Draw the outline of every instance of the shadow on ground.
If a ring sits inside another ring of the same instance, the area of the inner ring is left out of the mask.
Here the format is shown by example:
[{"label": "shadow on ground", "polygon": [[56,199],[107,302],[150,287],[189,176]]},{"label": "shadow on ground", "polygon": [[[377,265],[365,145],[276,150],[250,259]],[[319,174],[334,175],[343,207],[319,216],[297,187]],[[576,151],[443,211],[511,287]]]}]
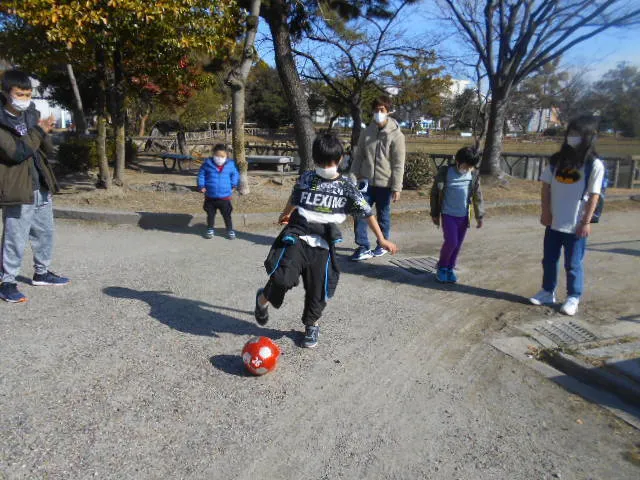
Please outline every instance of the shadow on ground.
[{"label": "shadow on ground", "polygon": [[587,244],[587,250],[595,251],[599,252],[620,254],[640,257],[640,249],[628,248],[623,247],[603,248],[601,247],[616,245],[627,244],[631,243],[640,244],[640,240],[629,240],[631,241],[611,242],[603,242],[591,244]]},{"label": "shadow on ground", "polygon": [[301,333],[293,330],[285,331],[262,327],[252,322],[240,319],[222,312],[228,312],[246,315],[253,315],[252,311],[239,310],[227,307],[214,305],[201,301],[176,297],[169,291],[147,291],[115,286],[103,288],[103,293],[114,298],[134,299],[147,303],[150,308],[149,316],[177,331],[194,335],[217,337],[222,333],[251,336],[264,336],[274,339],[287,337],[298,343],[302,335]]},{"label": "shadow on ground", "polygon": [[212,356],[209,360],[212,366],[228,374],[244,377],[254,377],[245,368],[240,354],[236,355],[218,355]]},{"label": "shadow on ground", "polygon": [[462,283],[450,284],[443,284],[436,281],[433,274],[426,273],[417,275],[409,273],[399,267],[389,264],[379,264],[367,262],[352,262],[347,255],[338,254],[341,270],[345,273],[377,279],[383,279],[388,281],[426,288],[432,290],[455,292],[482,297],[508,301],[521,304],[529,304],[528,299],[522,296],[507,292],[466,285]]},{"label": "shadow on ground", "polygon": [[[198,236],[205,238],[207,228],[205,223],[192,223],[194,216],[190,214],[168,213],[136,212],[141,216],[137,226],[145,230],[153,230],[164,231],[174,233],[189,234]],[[255,244],[269,246],[273,243],[275,237],[248,232],[236,230],[237,239],[247,241]],[[214,238],[222,239],[226,240],[226,233],[224,227],[220,226],[215,229],[216,234]]]}]

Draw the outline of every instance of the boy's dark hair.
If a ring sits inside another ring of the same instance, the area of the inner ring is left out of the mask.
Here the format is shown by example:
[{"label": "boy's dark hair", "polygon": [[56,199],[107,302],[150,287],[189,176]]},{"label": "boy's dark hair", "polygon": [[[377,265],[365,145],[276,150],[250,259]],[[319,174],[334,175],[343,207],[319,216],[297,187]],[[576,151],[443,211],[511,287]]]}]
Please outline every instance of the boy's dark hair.
[{"label": "boy's dark hair", "polygon": [[[549,161],[551,166],[555,169],[560,168],[581,168],[587,161],[591,161],[599,156],[595,150],[595,142],[597,135],[599,122],[597,118],[591,115],[583,115],[570,120],[565,133],[564,142],[560,150],[551,156]],[[580,145],[575,149],[567,144],[567,140],[569,132],[576,132],[580,134],[582,141]]]},{"label": "boy's dark hair", "polygon": [[332,164],[337,164],[340,160],[344,152],[344,148],[341,141],[334,135],[330,134],[322,134],[317,136],[313,143],[312,150],[313,161],[317,165],[323,167]]},{"label": "boy's dark hair", "polygon": [[7,94],[9,94],[12,88],[18,88],[24,90],[32,90],[33,88],[30,80],[29,75],[19,70],[9,70],[4,73],[2,77],[2,91]]},{"label": "boy's dark hair", "polygon": [[373,100],[372,105],[372,110],[376,110],[375,109],[382,106],[386,108],[387,112],[390,112],[392,107],[392,101],[390,97],[386,95],[380,95]]},{"label": "boy's dark hair", "polygon": [[479,167],[481,160],[480,152],[474,147],[463,147],[456,152],[455,157],[455,161],[457,165],[464,164],[469,165],[475,168]]},{"label": "boy's dark hair", "polygon": [[214,152],[219,151],[223,151],[226,153],[227,151],[226,146],[223,144],[220,143],[215,145],[214,146],[212,151]]}]

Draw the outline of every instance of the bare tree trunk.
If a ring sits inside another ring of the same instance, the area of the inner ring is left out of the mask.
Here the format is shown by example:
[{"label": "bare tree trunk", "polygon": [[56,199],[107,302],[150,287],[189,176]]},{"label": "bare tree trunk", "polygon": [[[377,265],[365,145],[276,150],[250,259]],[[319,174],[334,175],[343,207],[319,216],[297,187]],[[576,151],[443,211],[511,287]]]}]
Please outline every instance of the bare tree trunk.
[{"label": "bare tree trunk", "polygon": [[141,116],[139,129],[138,136],[144,136],[146,131],[146,123],[150,115],[151,109],[148,105],[145,111],[142,116]]},{"label": "bare tree trunk", "polygon": [[537,133],[539,133],[543,130],[542,129],[543,111],[545,111],[541,108],[540,107],[538,114],[538,122]]},{"label": "bare tree trunk", "polygon": [[359,138],[361,134],[362,130],[362,109],[360,103],[356,104],[351,104],[350,111],[353,122],[353,125],[351,135],[351,147],[352,151],[358,144]]},{"label": "bare tree trunk", "polygon": [[111,182],[107,156],[106,155],[106,127],[107,123],[106,116],[106,71],[105,54],[104,49],[100,46],[96,46],[96,62],[98,77],[98,102],[97,145],[99,174],[99,178],[97,184],[98,188],[103,188],[107,189],[111,186]]},{"label": "bare tree trunk", "polygon": [[82,101],[73,68],[71,64],[67,64],[66,67],[72,89],[74,96],[75,103],[73,115],[74,117],[75,130],[77,134],[85,135],[88,133],[86,120],[84,114]]},{"label": "bare tree trunk", "polygon": [[300,172],[313,168],[312,151],[312,143],[315,136],[315,132],[306,95],[298,74],[292,50],[292,40],[287,21],[286,10],[283,5],[283,0],[272,0],[269,13],[266,19],[268,21],[274,44],[276,66],[283,86],[285,95],[293,113],[295,134],[300,158]]},{"label": "bare tree trunk", "polygon": [[489,119],[487,128],[487,132],[481,167],[481,173],[497,176],[501,173],[500,161],[502,150],[504,131],[504,124],[505,120],[507,103],[505,94],[499,90],[495,90],[492,97],[489,108]]},{"label": "bare tree trunk", "polygon": [[122,60],[122,54],[119,44],[115,49],[113,58],[114,74],[113,105],[112,117],[114,125],[114,130],[116,155],[116,159],[113,179],[115,184],[121,186],[124,184],[124,172],[126,159],[125,136],[125,122],[124,99],[125,93],[124,74]]},{"label": "bare tree trunk", "polygon": [[247,18],[245,39],[242,60],[231,72],[225,82],[232,89],[232,139],[234,158],[239,168],[240,174],[240,183],[238,189],[239,194],[249,194],[248,171],[248,164],[246,159],[244,127],[245,121],[245,105],[246,83],[252,63],[255,57],[254,44],[259,22],[259,16],[261,0],[251,0],[249,17]]}]

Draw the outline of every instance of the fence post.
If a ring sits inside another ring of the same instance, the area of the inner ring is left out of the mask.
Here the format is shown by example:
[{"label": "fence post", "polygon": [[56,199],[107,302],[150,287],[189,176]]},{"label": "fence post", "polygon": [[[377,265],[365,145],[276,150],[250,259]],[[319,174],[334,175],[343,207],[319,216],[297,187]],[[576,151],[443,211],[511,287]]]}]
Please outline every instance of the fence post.
[{"label": "fence post", "polygon": [[615,161],[614,168],[613,179],[613,183],[612,187],[617,188],[619,179],[620,159],[618,157]]},{"label": "fence post", "polygon": [[543,164],[544,162],[542,157],[538,157],[538,176],[536,180],[539,180],[542,175],[543,168]]},{"label": "fence post", "polygon": [[629,179],[629,183],[628,188],[632,189],[635,185],[635,175],[637,167],[638,159],[640,159],[640,156],[634,155],[635,156],[631,156],[631,167]]},{"label": "fence post", "polygon": [[525,157],[524,170],[524,179],[527,180],[528,180],[529,167],[529,156]]}]

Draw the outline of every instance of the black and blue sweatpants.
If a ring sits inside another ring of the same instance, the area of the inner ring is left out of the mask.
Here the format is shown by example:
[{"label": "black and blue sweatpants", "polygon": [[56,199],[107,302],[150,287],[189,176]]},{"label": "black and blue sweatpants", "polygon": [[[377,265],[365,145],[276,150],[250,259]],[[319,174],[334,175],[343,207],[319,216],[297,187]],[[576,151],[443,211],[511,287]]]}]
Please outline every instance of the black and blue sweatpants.
[{"label": "black and blue sweatpants", "polygon": [[313,325],[317,322],[326,306],[327,290],[327,274],[329,255],[329,250],[317,247],[312,247],[302,240],[298,239],[296,243],[286,247],[276,267],[272,273],[263,291],[263,296],[276,308],[281,308],[286,292],[299,284],[300,277],[302,277],[305,294],[304,310],[302,316],[302,323],[308,326]]}]

